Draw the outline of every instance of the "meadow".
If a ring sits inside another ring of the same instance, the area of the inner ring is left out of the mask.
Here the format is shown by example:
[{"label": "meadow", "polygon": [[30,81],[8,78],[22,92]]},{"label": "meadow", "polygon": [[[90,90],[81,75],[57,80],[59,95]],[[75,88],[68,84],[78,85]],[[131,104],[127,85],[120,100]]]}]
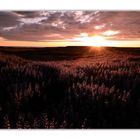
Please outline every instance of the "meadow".
[{"label": "meadow", "polygon": [[96,48],[98,47],[70,46],[69,47],[47,48],[24,48],[0,47],[0,128],[33,129],[55,129],[59,128],[66,129],[82,129],[123,128],[140,128],[140,48],[126,48],[104,47]]}]

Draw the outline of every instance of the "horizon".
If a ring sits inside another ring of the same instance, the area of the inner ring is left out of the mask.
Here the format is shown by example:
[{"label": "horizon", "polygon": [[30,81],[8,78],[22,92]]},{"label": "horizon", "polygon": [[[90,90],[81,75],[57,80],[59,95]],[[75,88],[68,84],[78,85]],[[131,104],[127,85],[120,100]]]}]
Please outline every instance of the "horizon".
[{"label": "horizon", "polygon": [[87,46],[83,45],[85,46],[80,45],[80,46],[79,45],[75,46],[77,45],[65,46],[1,46],[0,44],[0,48],[30,48],[28,49],[33,48],[63,48],[72,47],[85,47],[98,48],[126,48],[127,50],[127,48],[131,49],[135,49],[140,48],[140,47],[132,46],[134,47],[130,46],[132,47],[125,46],[121,47],[117,46]]}]

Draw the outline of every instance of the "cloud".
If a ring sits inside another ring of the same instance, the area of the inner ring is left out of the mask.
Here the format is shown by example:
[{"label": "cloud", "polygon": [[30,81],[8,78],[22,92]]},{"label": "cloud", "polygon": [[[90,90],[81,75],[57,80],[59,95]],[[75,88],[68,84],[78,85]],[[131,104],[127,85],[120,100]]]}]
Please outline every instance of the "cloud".
[{"label": "cloud", "polygon": [[[140,12],[136,11],[100,11],[82,11],[78,10],[80,11],[16,11],[0,12],[0,37],[4,38],[8,40],[31,41],[57,41],[70,40],[75,37],[81,34],[81,33],[85,33],[91,36],[95,34],[104,35],[110,36],[110,39],[117,40],[131,40],[140,39]],[[108,32],[111,31],[113,32]]]},{"label": "cloud", "polygon": [[36,11],[15,11],[11,12],[14,13],[21,17],[28,18],[32,18],[40,16],[40,12]]},{"label": "cloud", "polygon": [[113,36],[119,33],[119,31],[108,30],[102,33],[102,34],[106,36]]},{"label": "cloud", "polygon": [[0,28],[3,27],[8,27],[17,25],[19,23],[18,19],[19,21],[19,17],[15,14],[17,13],[9,12],[2,12],[1,10],[0,15]]}]

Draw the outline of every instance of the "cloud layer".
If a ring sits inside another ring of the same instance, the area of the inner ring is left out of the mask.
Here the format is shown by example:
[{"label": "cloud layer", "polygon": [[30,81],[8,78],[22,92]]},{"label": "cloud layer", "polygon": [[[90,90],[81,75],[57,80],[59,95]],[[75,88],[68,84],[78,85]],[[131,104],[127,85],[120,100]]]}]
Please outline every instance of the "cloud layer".
[{"label": "cloud layer", "polygon": [[0,14],[0,37],[1,37],[8,40],[25,41],[47,41],[45,42],[54,41],[64,41],[71,40],[76,37],[81,35],[79,34],[83,33],[87,33],[90,36],[97,34],[99,35],[103,35],[113,40],[140,40],[140,12],[136,11],[137,12],[131,11],[1,11]]}]

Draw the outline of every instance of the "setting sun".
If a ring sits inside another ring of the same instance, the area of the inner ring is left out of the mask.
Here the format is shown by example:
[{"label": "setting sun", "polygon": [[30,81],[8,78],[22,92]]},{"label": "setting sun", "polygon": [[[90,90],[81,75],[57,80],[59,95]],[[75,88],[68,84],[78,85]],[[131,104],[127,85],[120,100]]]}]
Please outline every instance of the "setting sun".
[{"label": "setting sun", "polygon": [[101,36],[93,36],[91,37],[84,37],[82,40],[82,41],[84,44],[84,45],[88,44],[86,45],[93,46],[97,46],[98,47],[107,45],[106,44],[107,39],[106,41],[105,38]]},{"label": "setting sun", "polygon": [[[108,39],[107,41],[104,36],[95,35],[93,36],[89,36],[85,34],[83,35],[85,36],[81,36],[80,38],[75,38],[75,40],[77,40],[83,44],[81,45],[92,46],[97,46],[95,47],[105,46],[109,45],[110,47],[111,43]],[[84,34],[82,33],[81,33],[82,35]]]}]

